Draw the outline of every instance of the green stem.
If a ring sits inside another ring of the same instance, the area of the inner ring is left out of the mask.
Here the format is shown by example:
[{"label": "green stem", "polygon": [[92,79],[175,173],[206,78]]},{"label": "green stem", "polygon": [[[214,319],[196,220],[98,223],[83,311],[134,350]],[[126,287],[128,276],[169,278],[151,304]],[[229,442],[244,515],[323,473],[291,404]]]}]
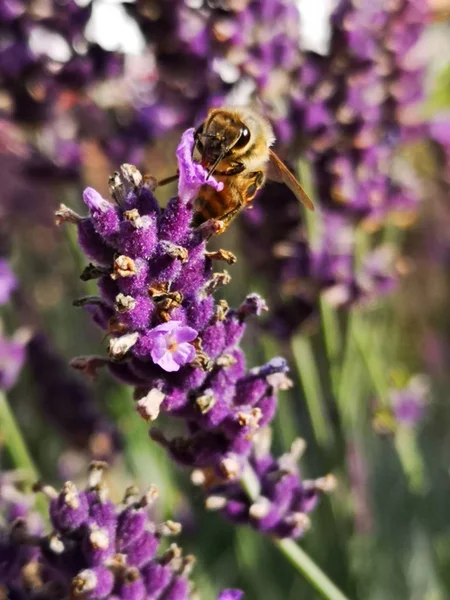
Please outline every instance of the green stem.
[{"label": "green stem", "polygon": [[399,426],[395,436],[395,447],[403,470],[408,480],[409,487],[411,492],[416,494],[423,495],[427,490],[427,484],[425,474],[425,468],[423,459],[418,446],[415,432],[404,426]]},{"label": "green stem", "polygon": [[322,328],[326,351],[329,364],[331,385],[332,391],[335,396],[338,390],[338,383],[343,345],[342,340],[342,334],[335,308],[328,303],[322,295],[320,301],[320,308],[322,324]]},{"label": "green stem", "polygon": [[346,345],[345,353],[342,365],[336,399],[344,430],[351,431],[353,427],[357,426],[359,417],[360,403],[361,365],[360,356],[354,338],[354,332],[359,326],[359,319],[355,312],[351,312],[349,318],[347,326]]},{"label": "green stem", "polygon": [[[305,577],[321,595],[324,598],[331,600],[348,600],[345,595],[341,592],[313,560],[291,539],[287,539],[281,540],[272,538],[273,543],[290,562],[301,575]],[[241,484],[245,492],[249,498],[254,500],[260,495],[260,488],[258,479],[252,468],[247,464],[246,469],[241,480]]]},{"label": "green stem", "polygon": [[346,596],[342,593],[300,546],[290,539],[274,540],[274,544],[296,569],[300,573],[312,584],[322,597],[331,600],[348,600]]},{"label": "green stem", "polygon": [[[358,325],[352,329],[352,336],[361,357],[366,368],[367,372],[381,404],[386,407],[389,403],[389,383],[386,365],[389,361],[383,360],[380,354],[374,333],[371,326],[365,322],[360,317]],[[379,327],[376,332],[382,339],[388,339],[389,332],[387,330],[380,336]]]},{"label": "green stem", "polygon": [[334,442],[334,434],[327,415],[325,405],[325,400],[321,386],[320,377],[312,348],[310,338],[304,335],[297,335],[292,342],[292,349],[298,373],[300,377],[315,437],[319,445],[324,448],[328,448],[332,446]]},{"label": "green stem", "polygon": [[32,458],[26,446],[16,420],[11,410],[5,394],[0,391],[0,432],[2,437],[2,441],[7,451],[14,466],[19,469],[24,469],[30,477],[37,481],[39,478],[38,471]]}]

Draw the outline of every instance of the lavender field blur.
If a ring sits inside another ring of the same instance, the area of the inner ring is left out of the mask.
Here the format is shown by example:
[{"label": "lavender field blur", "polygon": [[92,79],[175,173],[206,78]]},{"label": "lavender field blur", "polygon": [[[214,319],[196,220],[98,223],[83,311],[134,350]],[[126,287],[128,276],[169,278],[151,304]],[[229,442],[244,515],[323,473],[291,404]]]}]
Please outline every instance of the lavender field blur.
[{"label": "lavender field blur", "polygon": [[[0,600],[54,599],[201,600],[446,600],[450,594],[450,1],[441,0],[0,0]],[[195,130],[212,107],[251,107],[271,122],[276,138],[274,147],[314,201],[315,212],[306,211],[284,184],[269,182],[223,234],[214,219],[194,228],[192,203],[202,185],[219,186],[192,157]],[[179,171],[179,181],[161,188],[155,184]]]}]

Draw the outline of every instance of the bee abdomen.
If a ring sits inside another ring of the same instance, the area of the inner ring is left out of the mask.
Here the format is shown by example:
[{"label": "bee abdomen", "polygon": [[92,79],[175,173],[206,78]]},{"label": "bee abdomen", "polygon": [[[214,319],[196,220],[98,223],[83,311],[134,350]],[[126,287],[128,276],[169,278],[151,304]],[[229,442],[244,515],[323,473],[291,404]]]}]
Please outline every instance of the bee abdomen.
[{"label": "bee abdomen", "polygon": [[194,203],[194,211],[193,226],[197,226],[211,218],[219,219],[230,210],[230,201],[229,194],[224,190],[219,192],[208,186],[203,186],[200,190],[199,194]]}]

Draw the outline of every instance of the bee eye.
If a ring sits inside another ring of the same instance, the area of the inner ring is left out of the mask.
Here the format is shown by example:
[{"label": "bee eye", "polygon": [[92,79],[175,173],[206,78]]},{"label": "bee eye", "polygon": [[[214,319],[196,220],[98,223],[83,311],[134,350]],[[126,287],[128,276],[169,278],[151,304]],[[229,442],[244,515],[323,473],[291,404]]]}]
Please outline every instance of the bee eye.
[{"label": "bee eye", "polygon": [[204,148],[204,144],[203,144],[200,139],[200,135],[203,133],[204,125],[205,124],[201,124],[196,130],[194,134],[194,138],[197,147],[200,152],[203,152]]},{"label": "bee eye", "polygon": [[247,127],[243,127],[241,130],[240,136],[235,145],[235,148],[242,148],[246,146],[249,143],[250,139],[250,132]]}]

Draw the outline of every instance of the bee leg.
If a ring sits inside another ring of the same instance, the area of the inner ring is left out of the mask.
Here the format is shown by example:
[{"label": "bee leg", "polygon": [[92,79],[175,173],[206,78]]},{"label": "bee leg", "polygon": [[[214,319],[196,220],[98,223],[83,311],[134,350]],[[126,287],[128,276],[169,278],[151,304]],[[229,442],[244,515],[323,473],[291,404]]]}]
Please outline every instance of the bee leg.
[{"label": "bee leg", "polygon": [[169,184],[178,180],[179,176],[178,172],[177,174],[166,178],[159,181],[157,181],[157,187],[161,187]]},{"label": "bee leg", "polygon": [[255,198],[256,194],[263,185],[265,179],[263,171],[258,171],[250,174],[248,180],[249,178],[249,185],[245,193],[245,203],[247,204],[251,203],[254,198]]},{"label": "bee leg", "polygon": [[236,207],[232,209],[220,217],[220,221],[222,221],[224,225],[224,230],[228,227],[229,223],[233,220],[242,209],[243,207],[243,203],[239,203]]}]

